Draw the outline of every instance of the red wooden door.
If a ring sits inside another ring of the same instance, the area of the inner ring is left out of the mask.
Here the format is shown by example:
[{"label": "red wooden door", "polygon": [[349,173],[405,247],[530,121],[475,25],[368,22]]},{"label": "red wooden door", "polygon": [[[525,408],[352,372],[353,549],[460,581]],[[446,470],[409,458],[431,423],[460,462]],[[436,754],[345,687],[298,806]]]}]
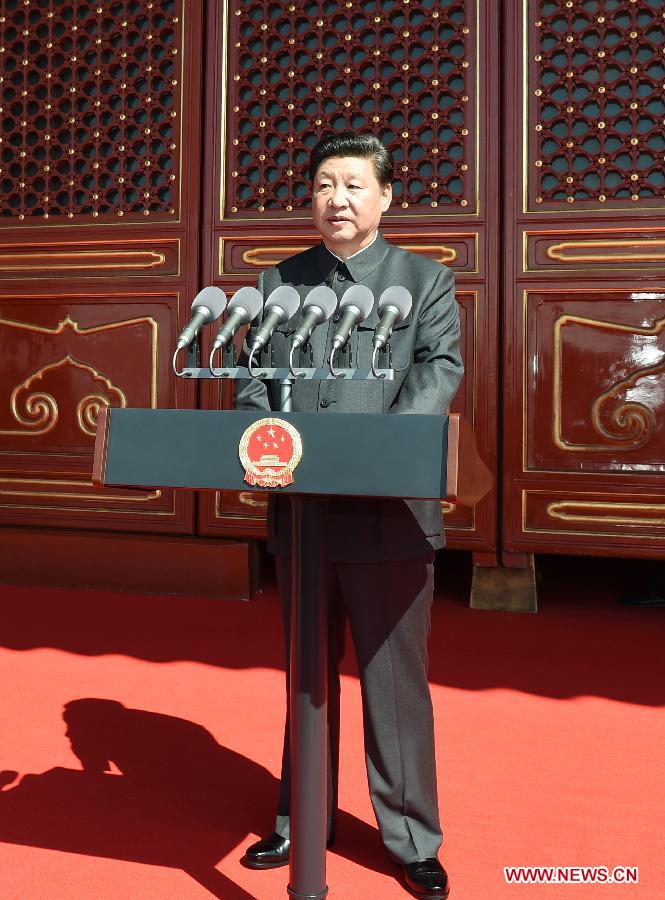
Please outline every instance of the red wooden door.
[{"label": "red wooden door", "polygon": [[138,492],[117,490],[100,492],[91,485],[92,451],[100,406],[173,406],[196,401],[171,374],[171,349],[198,286],[201,22],[201,4],[181,1],[113,3],[5,0],[1,19],[0,88],[1,107],[0,184],[0,511],[1,523],[192,533],[194,522],[193,495],[158,490]]},{"label": "red wooden door", "polygon": [[[235,0],[209,4],[206,134],[203,278],[228,290],[255,281],[259,271],[316,242],[309,215],[308,150],[326,130],[372,129],[391,147],[398,165],[394,204],[382,223],[387,239],[449,265],[456,271],[466,374],[454,405],[474,425],[484,458],[496,469],[498,428],[497,401],[498,169],[498,5],[473,2],[333,2],[319,5],[299,0],[284,4]],[[254,494],[204,496],[200,509],[200,528],[205,534],[263,535],[263,501]],[[496,496],[494,492],[475,511],[443,505],[450,544],[493,556],[496,550]],[[203,403],[228,405],[231,397],[216,385],[208,385]]]},{"label": "red wooden door", "polygon": [[663,158],[665,20],[661,1],[555,3],[538,0],[510,0],[506,34],[515,35],[515,52],[506,57],[506,135],[505,191],[507,266],[505,282],[504,483],[503,541],[507,562],[513,554],[538,551],[663,557],[665,546],[665,181]]}]

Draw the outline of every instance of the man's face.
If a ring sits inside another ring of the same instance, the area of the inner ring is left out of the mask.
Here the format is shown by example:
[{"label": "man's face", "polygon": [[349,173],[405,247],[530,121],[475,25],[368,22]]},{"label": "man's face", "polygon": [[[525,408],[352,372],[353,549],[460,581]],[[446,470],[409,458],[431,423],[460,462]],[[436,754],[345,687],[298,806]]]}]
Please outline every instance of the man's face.
[{"label": "man's face", "polygon": [[321,163],[314,177],[312,210],[314,224],[328,247],[340,257],[346,258],[369,244],[377,230],[382,213],[389,208],[392,198],[392,189],[390,185],[382,187],[376,177],[372,161],[367,158],[345,157],[329,157]]}]

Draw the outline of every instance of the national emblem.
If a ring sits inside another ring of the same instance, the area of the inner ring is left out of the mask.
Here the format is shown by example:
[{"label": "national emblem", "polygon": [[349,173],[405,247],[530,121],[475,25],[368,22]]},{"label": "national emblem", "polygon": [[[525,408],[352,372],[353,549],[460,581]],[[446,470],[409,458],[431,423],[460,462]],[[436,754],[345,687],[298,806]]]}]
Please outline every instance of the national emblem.
[{"label": "national emblem", "polygon": [[278,418],[263,418],[251,424],[242,435],[239,445],[239,457],[245,471],[245,481],[252,485],[264,487],[283,487],[293,482],[293,472],[300,461],[302,454],[302,443],[300,435],[296,428],[286,421]]}]

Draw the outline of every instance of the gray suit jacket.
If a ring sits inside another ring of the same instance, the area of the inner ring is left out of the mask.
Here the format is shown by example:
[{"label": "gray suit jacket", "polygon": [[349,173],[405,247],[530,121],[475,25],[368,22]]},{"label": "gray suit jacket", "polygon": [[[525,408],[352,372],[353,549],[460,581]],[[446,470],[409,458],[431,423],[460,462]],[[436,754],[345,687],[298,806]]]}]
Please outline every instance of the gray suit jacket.
[{"label": "gray suit jacket", "polygon": [[[410,315],[396,326],[391,339],[394,367],[399,370],[394,381],[297,381],[293,387],[293,411],[325,414],[362,412],[394,414],[445,414],[461,380],[463,369],[459,346],[460,328],[451,269],[390,244],[379,234],[373,244],[346,262],[339,261],[322,243],[260,274],[258,286],[265,297],[280,284],[294,285],[303,299],[315,285],[326,284],[333,287],[339,298],[352,283],[367,285],[377,298],[390,285],[404,285],[413,296],[413,306]],[[444,545],[440,505],[435,501],[342,498],[331,501],[329,508],[330,558],[339,561],[378,561],[423,556]],[[279,385],[275,382],[263,383],[257,380],[236,383],[236,408],[269,411],[279,409]],[[290,553],[290,517],[287,499],[272,494],[268,511],[269,547],[274,554]],[[370,366],[373,333],[379,320],[376,304],[368,319],[355,330],[350,341],[355,366]],[[302,318],[299,311],[292,319],[278,327],[271,342],[275,365],[287,365],[292,335]],[[332,319],[315,330],[311,340],[315,366],[324,365],[337,323]],[[418,466],[417,459],[404,462]]]}]

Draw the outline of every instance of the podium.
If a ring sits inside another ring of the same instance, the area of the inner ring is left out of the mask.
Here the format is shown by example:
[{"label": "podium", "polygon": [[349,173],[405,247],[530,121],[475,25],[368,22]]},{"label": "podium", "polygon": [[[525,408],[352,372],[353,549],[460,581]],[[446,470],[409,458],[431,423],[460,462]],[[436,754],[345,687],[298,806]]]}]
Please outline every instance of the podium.
[{"label": "podium", "polygon": [[[326,565],[326,498],[337,496],[418,499],[445,499],[473,506],[492,488],[492,476],[479,458],[472,430],[459,416],[294,413],[288,412],[263,413],[236,411],[102,408],[99,417],[92,478],[96,486],[159,487],[219,490],[269,491],[290,494],[292,504],[293,592],[292,596],[290,681],[292,792],[289,896],[303,900],[319,900],[327,895],[325,864],[327,817],[327,603],[324,573]],[[266,480],[284,486],[266,487]]]}]

